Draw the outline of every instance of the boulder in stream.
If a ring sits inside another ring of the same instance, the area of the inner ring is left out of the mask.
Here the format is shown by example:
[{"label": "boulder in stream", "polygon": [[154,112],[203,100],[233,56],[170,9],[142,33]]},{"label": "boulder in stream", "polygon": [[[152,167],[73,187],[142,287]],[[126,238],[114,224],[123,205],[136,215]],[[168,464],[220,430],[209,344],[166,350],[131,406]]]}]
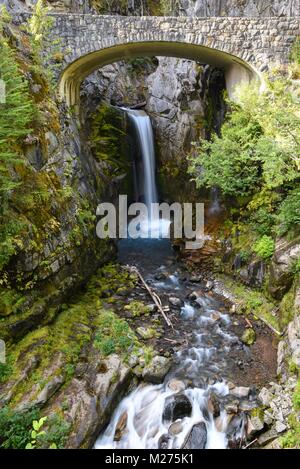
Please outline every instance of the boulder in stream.
[{"label": "boulder in stream", "polygon": [[171,390],[175,392],[179,392],[185,390],[186,387],[184,382],[174,378],[168,382],[167,387]]},{"label": "boulder in stream", "polygon": [[169,297],[169,302],[172,306],[179,307],[183,304],[182,303],[181,299],[177,297],[171,297],[173,296]]},{"label": "boulder in stream", "polygon": [[206,445],[207,441],[207,430],[205,422],[201,422],[195,425],[194,425],[185,442],[183,446],[183,449],[204,449]]},{"label": "boulder in stream", "polygon": [[168,449],[168,445],[171,438],[169,435],[165,434],[161,436],[158,442],[158,449]]},{"label": "boulder in stream", "polygon": [[128,415],[126,411],[120,416],[120,417],[116,427],[114,438],[114,441],[120,441],[123,435],[127,425]]},{"label": "boulder in stream", "polygon": [[157,384],[161,383],[168,372],[170,368],[171,364],[171,360],[168,358],[161,356],[155,356],[151,361],[144,369],[142,375],[145,381],[146,381]]},{"label": "boulder in stream", "polygon": [[190,401],[186,395],[182,393],[178,393],[166,399],[165,407],[163,413],[163,420],[168,421],[175,421],[182,418],[191,416],[192,410],[192,405]]},{"label": "boulder in stream", "polygon": [[212,414],[214,418],[218,417],[220,414],[220,407],[219,402],[217,396],[214,392],[211,392],[208,399],[207,404],[208,409],[211,414]]}]

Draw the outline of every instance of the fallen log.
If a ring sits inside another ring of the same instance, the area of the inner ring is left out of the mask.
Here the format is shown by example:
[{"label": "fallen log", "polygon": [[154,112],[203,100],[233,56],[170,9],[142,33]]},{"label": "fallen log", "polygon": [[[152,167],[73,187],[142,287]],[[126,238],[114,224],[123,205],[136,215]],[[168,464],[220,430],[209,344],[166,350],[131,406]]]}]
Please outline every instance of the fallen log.
[{"label": "fallen log", "polygon": [[165,313],[164,309],[163,308],[161,300],[157,294],[148,285],[139,271],[135,266],[129,266],[129,265],[125,267],[129,270],[129,271],[137,274],[144,287],[147,291],[151,297],[160,313],[161,313],[164,319],[168,326],[174,328],[174,327],[171,321]]}]

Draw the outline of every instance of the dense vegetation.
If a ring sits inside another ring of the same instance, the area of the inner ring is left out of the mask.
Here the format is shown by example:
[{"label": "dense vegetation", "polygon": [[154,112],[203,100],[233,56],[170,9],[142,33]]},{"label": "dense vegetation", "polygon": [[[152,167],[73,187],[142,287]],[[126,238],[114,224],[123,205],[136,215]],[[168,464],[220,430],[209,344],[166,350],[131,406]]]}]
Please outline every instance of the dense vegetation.
[{"label": "dense vegetation", "polygon": [[237,94],[238,104],[228,103],[229,109],[226,121],[222,128],[220,136],[214,134],[210,141],[202,140],[195,145],[195,150],[190,159],[190,172],[193,176],[198,187],[219,187],[224,197],[233,201],[232,219],[242,224],[246,224],[250,233],[251,249],[264,259],[271,257],[274,250],[274,237],[285,235],[295,236],[299,226],[300,218],[300,188],[299,184],[300,156],[300,116],[299,112],[300,96],[300,84],[299,41],[296,42],[292,55],[292,63],[288,69],[274,70],[265,77],[264,91],[257,82],[241,86]]},{"label": "dense vegetation", "polygon": [[155,16],[164,15],[174,14],[178,10],[179,4],[178,0],[140,0],[137,2],[130,2],[127,0],[91,0],[91,5],[94,10],[101,14],[110,14],[113,12],[126,15],[131,14],[137,11],[142,15],[151,15]]}]

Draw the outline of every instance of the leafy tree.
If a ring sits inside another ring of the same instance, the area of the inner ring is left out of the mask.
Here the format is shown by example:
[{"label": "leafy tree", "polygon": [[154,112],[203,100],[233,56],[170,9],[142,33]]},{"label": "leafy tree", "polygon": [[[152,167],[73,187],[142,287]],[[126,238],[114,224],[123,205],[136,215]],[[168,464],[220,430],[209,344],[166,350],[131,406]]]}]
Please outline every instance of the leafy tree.
[{"label": "leafy tree", "polygon": [[245,196],[250,194],[257,190],[260,179],[261,170],[259,161],[254,157],[256,144],[262,133],[261,125],[252,118],[248,110],[236,107],[222,128],[220,137],[214,134],[211,141],[200,140],[200,144],[195,147],[196,155],[190,158],[190,163],[189,172],[195,176],[195,180],[198,187],[207,187],[209,188],[217,186],[221,188],[224,194],[232,196]]},{"label": "leafy tree", "polygon": [[264,89],[256,82],[242,85],[236,92],[237,104],[229,103],[231,110],[221,130],[221,136],[213,135],[210,141],[201,140],[195,144],[193,153],[189,159],[189,171],[199,188],[219,187],[224,195],[239,198],[239,201],[247,202],[247,206],[239,214],[250,224],[250,228],[261,236],[283,235],[299,224],[300,136],[300,119],[299,106],[300,102],[299,81],[293,79],[300,74],[299,39],[295,45],[292,53],[293,63],[287,68],[274,70],[265,78]]},{"label": "leafy tree", "polygon": [[275,247],[275,243],[273,239],[269,236],[265,235],[260,239],[258,240],[254,247],[254,252],[263,259],[266,260],[272,257],[274,253]]},{"label": "leafy tree", "polygon": [[287,196],[284,200],[279,207],[277,218],[278,223],[277,232],[279,235],[283,235],[295,226],[300,226],[300,187],[297,187],[289,192]]}]

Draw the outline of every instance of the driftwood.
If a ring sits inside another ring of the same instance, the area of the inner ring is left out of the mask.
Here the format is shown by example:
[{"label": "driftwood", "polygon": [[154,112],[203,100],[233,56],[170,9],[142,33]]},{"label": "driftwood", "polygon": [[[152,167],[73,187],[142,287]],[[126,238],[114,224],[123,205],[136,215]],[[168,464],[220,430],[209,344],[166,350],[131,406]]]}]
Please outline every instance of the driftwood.
[{"label": "driftwood", "polygon": [[249,319],[245,317],[246,318],[244,318],[246,322],[250,328],[254,328],[253,327]]},{"label": "driftwood", "polygon": [[257,441],[257,438],[255,439],[248,444],[241,449],[246,449],[250,447],[252,445]]},{"label": "driftwood", "polygon": [[254,315],[257,316],[259,320],[260,320],[270,328],[276,335],[281,336],[283,335],[283,332],[281,332],[275,329],[267,320],[260,316],[255,312]]},{"label": "driftwood", "polygon": [[143,285],[151,297],[155,304],[158,310],[159,310],[168,326],[174,328],[172,323],[165,313],[162,303],[159,297],[148,285],[139,271],[135,266],[127,266],[128,269],[132,272],[137,274]]}]

